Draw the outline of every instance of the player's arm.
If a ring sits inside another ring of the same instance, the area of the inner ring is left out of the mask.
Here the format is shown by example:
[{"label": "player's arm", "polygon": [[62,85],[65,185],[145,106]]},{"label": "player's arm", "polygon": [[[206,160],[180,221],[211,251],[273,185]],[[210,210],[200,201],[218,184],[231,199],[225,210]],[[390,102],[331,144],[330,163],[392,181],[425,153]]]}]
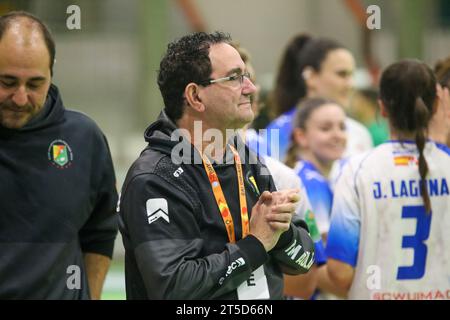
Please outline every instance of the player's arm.
[{"label": "player's arm", "polygon": [[290,297],[295,297],[305,299],[310,299],[314,292],[316,288],[317,281],[318,275],[318,267],[314,264],[309,271],[305,274],[296,275],[292,275],[284,274],[284,295]]},{"label": "player's arm", "polygon": [[[329,258],[326,266],[324,271],[328,271],[328,275],[333,283],[332,283],[328,291],[335,291],[335,286],[339,291],[337,292],[332,292],[341,296],[347,294],[353,281],[354,273],[354,268],[350,265],[344,262],[335,259]],[[323,276],[326,277],[325,273]]]},{"label": "player's arm", "polygon": [[359,248],[361,219],[358,196],[356,194],[356,188],[353,167],[351,164],[347,164],[337,184],[334,195],[330,226],[328,234],[326,253],[328,258],[327,263],[328,275],[336,288],[344,293],[348,293],[354,277],[354,269],[357,264]]},{"label": "player's arm", "polygon": [[108,257],[100,254],[92,253],[84,253],[84,261],[86,269],[86,273],[90,290],[91,299],[95,300],[99,300],[101,298],[101,294],[106,275],[110,265],[111,259]]}]

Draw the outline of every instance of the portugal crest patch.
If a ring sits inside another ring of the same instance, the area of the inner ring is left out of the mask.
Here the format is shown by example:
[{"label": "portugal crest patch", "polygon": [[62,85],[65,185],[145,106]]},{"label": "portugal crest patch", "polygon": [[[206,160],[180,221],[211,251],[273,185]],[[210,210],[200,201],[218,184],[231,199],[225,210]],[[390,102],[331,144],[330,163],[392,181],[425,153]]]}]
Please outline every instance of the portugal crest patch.
[{"label": "portugal crest patch", "polygon": [[65,141],[61,140],[54,140],[50,145],[48,151],[48,158],[52,164],[61,169],[68,168],[71,164],[73,160],[73,154],[71,149],[69,145]]}]

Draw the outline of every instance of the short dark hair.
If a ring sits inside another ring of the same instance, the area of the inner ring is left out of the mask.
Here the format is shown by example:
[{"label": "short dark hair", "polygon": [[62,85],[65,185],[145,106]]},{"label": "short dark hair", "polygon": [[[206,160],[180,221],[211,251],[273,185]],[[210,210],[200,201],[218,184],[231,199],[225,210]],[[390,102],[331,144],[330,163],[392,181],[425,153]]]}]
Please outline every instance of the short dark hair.
[{"label": "short dark hair", "polygon": [[157,81],[165,104],[165,111],[171,120],[175,122],[181,118],[183,114],[184,99],[183,96],[186,86],[191,82],[200,84],[209,78],[212,72],[211,62],[209,58],[209,49],[211,45],[221,43],[230,43],[231,39],[230,35],[220,32],[208,33],[200,32],[187,35],[169,44],[167,51],[160,64],[160,68]]},{"label": "short dark hair", "polygon": [[13,11],[1,16],[0,17],[0,42],[5,32],[9,29],[9,28],[13,22],[18,20],[22,18],[30,20],[37,25],[42,34],[47,48],[49,53],[50,61],[50,67],[51,75],[53,75],[53,67],[56,53],[55,44],[54,40],[48,28],[40,19],[33,15],[27,12],[23,11]]}]

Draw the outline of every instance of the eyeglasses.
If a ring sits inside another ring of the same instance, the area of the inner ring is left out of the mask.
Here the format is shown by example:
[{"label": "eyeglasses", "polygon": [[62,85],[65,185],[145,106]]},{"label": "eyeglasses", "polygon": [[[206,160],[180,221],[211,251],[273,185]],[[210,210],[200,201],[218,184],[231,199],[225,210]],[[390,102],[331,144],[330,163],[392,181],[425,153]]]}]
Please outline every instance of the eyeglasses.
[{"label": "eyeglasses", "polygon": [[224,82],[229,81],[237,81],[237,84],[238,82],[241,87],[244,81],[244,77],[250,80],[250,74],[247,72],[246,72],[242,74],[231,75],[233,76],[224,77],[216,79],[211,79],[207,80],[200,84],[204,86],[207,86],[211,84]]}]

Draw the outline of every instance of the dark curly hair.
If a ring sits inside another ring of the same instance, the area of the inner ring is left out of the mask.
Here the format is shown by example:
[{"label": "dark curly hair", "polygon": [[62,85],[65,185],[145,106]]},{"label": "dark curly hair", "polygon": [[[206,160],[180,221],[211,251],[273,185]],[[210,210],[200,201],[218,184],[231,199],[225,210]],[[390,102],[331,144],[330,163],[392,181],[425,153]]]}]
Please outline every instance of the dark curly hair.
[{"label": "dark curly hair", "polygon": [[209,58],[209,49],[211,45],[221,43],[230,43],[231,39],[230,35],[220,32],[210,33],[200,32],[187,35],[169,44],[167,51],[160,64],[160,69],[158,73],[158,83],[165,105],[165,111],[171,120],[175,122],[183,116],[184,100],[183,94],[186,87],[191,82],[200,84],[209,78],[212,72],[211,62]]}]

